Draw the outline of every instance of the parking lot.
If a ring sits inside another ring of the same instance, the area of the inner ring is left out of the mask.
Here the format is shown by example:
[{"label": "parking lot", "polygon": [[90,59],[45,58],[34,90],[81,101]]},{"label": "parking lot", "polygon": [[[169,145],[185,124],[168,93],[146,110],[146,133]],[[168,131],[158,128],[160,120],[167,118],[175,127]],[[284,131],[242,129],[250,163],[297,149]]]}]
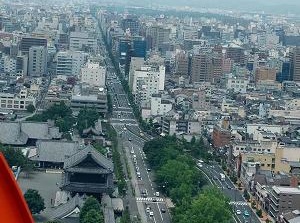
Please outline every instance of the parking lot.
[{"label": "parking lot", "polygon": [[44,199],[46,209],[39,215],[35,216],[35,222],[44,222],[48,219],[52,212],[52,204],[50,203],[54,203],[56,193],[59,189],[58,184],[60,183],[61,179],[61,174],[59,173],[48,173],[40,171],[36,171],[36,172],[31,173],[29,177],[25,176],[24,173],[21,173],[18,179],[18,182],[20,187],[24,194],[28,189],[33,189],[38,190],[40,194]]}]

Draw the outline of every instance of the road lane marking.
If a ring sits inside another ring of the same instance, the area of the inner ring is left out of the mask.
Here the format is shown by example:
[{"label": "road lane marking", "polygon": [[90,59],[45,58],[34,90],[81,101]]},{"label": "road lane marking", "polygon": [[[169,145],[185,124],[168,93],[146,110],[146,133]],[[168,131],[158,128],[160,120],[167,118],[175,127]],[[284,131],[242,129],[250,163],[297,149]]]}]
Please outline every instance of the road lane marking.
[{"label": "road lane marking", "polygon": [[162,220],[163,223],[164,221],[163,217],[161,211],[161,210],[158,203],[157,202],[157,206]]}]

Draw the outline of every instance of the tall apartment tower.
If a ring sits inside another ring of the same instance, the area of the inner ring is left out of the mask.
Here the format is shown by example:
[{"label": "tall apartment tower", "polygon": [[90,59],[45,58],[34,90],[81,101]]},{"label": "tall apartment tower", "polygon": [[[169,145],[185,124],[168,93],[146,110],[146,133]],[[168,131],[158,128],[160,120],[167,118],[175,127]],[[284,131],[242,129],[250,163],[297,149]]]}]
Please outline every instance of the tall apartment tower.
[{"label": "tall apartment tower", "polygon": [[124,31],[127,31],[125,30],[129,29],[131,34],[134,35],[138,35],[139,33],[140,25],[137,17],[135,16],[129,15],[121,21],[121,26]]},{"label": "tall apartment tower", "polygon": [[28,76],[36,77],[45,76],[47,73],[47,48],[43,46],[33,46],[29,48],[28,70]]},{"label": "tall apartment tower", "polygon": [[43,38],[29,37],[23,37],[21,40],[20,45],[20,49],[23,54],[27,54],[29,53],[29,49],[33,46],[40,46],[47,47],[47,39]]},{"label": "tall apartment tower", "polygon": [[167,42],[169,42],[169,38],[170,36],[171,30],[162,26],[159,26],[155,25],[157,26],[152,26],[147,29],[147,33],[146,34],[148,38],[148,43],[150,40],[150,48],[154,49],[159,50],[161,49],[163,44]]},{"label": "tall apartment tower", "polygon": [[182,51],[177,54],[176,53],[175,60],[175,73],[179,75],[187,76],[189,72],[189,58],[188,54],[183,51]]},{"label": "tall apartment tower", "polygon": [[292,78],[293,81],[300,82],[300,48],[298,47],[296,48],[295,48],[292,56],[293,60],[292,61],[292,72],[293,70],[292,75],[293,75]]},{"label": "tall apartment tower", "polygon": [[198,82],[210,82],[212,77],[211,78],[212,69],[212,65],[211,60],[208,54],[204,53],[199,53],[201,54],[195,54],[192,56],[191,69],[191,83]]}]

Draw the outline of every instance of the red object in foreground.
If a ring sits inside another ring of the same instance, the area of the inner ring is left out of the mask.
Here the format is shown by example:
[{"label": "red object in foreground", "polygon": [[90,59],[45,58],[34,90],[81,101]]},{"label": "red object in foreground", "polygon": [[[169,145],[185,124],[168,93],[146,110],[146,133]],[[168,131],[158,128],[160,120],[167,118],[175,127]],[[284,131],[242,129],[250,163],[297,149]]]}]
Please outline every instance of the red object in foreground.
[{"label": "red object in foreground", "polygon": [[0,222],[7,223],[34,223],[32,216],[25,200],[23,194],[18,185],[11,170],[8,165],[3,155],[0,152]]}]

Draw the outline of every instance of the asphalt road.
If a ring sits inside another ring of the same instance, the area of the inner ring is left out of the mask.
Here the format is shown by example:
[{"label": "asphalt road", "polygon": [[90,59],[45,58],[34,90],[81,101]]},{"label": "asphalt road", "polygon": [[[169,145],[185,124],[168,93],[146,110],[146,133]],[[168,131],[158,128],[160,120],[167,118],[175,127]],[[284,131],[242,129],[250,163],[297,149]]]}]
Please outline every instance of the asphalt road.
[{"label": "asphalt road", "polygon": [[[138,123],[134,116],[132,109],[122,85],[115,73],[114,68],[106,50],[104,50],[103,55],[108,69],[106,85],[112,100],[113,110],[111,115],[110,122],[119,136],[119,138],[124,149],[124,153],[127,159],[128,166],[131,176],[130,180],[135,196],[134,198],[129,192],[125,198],[127,203],[128,203],[131,214],[139,213],[140,218],[143,223],[171,223],[171,216],[167,208],[164,197],[156,195],[157,190],[154,181],[154,177],[152,172],[147,169],[149,169],[146,158],[142,150],[146,137],[143,132],[141,136],[141,131],[138,126]],[[142,191],[147,190],[147,197],[142,195]],[[136,204],[132,204],[133,200],[134,200]]]},{"label": "asphalt road", "polygon": [[[210,179],[210,183],[216,186],[222,190],[225,195],[229,197],[231,205],[233,205],[233,208],[235,212],[235,216],[234,217],[236,222],[247,223],[245,222],[252,223],[260,223],[260,221],[257,215],[253,211],[246,201],[245,200],[242,195],[243,191],[238,190],[235,186],[227,176],[225,177],[225,181],[220,180],[220,174],[225,172],[218,165],[214,164],[215,165],[210,165],[203,163],[203,166],[199,169],[204,172],[209,179]],[[249,213],[249,216],[245,216],[244,213],[245,211]],[[237,210],[241,210],[241,214],[237,214]]]}]

